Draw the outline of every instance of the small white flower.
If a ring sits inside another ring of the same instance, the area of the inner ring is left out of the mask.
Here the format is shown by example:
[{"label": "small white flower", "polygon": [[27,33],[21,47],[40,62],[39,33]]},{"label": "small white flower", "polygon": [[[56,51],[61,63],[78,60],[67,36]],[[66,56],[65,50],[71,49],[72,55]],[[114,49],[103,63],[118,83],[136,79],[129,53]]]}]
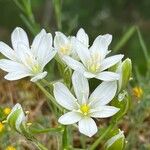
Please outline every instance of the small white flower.
[{"label": "small white flower", "polygon": [[[67,37],[67,36],[60,32],[56,32],[55,34],[56,34],[54,38],[54,47],[57,51],[59,55],[61,58],[66,55],[66,56],[70,56],[76,59],[77,58],[77,54],[75,50],[74,51],[75,46],[72,40],[73,38],[73,36],[71,36]],[[76,37],[74,38],[76,38],[86,46],[88,47],[89,41],[88,37],[84,30],[81,27],[77,33]]]},{"label": "small white flower", "polygon": [[[83,74],[87,78],[96,78],[100,80],[107,81],[119,80],[119,74],[109,71],[104,71],[107,69],[111,67],[120,61],[123,57],[123,55],[117,55],[111,56],[106,58],[106,55],[111,51],[108,51],[108,47],[112,40],[112,36],[110,34],[106,34],[104,35],[99,35],[95,40],[93,43],[93,45],[88,49],[87,45],[86,45],[82,43],[80,38],[80,42],[77,38],[72,38],[72,42],[75,47],[75,51],[77,52],[79,59],[80,57],[81,62],[78,61],[68,56],[63,57],[63,59],[68,66],[74,70],[75,70]],[[85,39],[85,37],[83,36],[84,38],[82,39]],[[85,42],[83,43],[87,43],[89,42]]]},{"label": "small white flower", "polygon": [[5,79],[10,80],[17,80],[28,76],[32,76],[31,81],[35,82],[40,79],[44,78],[47,74],[47,72],[46,71],[42,72],[46,64],[55,56],[56,52],[56,51],[53,50],[52,45],[52,36],[50,33],[46,33],[44,29],[36,36],[30,48],[28,38],[26,33],[22,28],[18,27],[12,32],[11,39],[11,40],[13,48],[12,50],[8,45],[3,42],[0,42],[0,52],[8,58],[9,59],[1,59],[0,62],[0,68],[8,73],[5,77]]},{"label": "small white flower", "polygon": [[72,79],[73,86],[76,97],[77,98],[74,97],[65,85],[59,82],[54,84],[54,95],[56,99],[57,102],[66,109],[70,111],[59,118],[59,123],[66,125],[73,124],[78,122],[79,130],[82,133],[90,137],[94,135],[97,131],[97,126],[95,122],[92,118],[106,118],[112,116],[117,113],[119,109],[115,107],[106,105],[107,104],[113,99],[116,93],[117,89],[117,85],[116,81],[108,82],[104,82],[99,85],[89,97],[89,87],[88,80],[81,74],[75,71],[73,74]]}]

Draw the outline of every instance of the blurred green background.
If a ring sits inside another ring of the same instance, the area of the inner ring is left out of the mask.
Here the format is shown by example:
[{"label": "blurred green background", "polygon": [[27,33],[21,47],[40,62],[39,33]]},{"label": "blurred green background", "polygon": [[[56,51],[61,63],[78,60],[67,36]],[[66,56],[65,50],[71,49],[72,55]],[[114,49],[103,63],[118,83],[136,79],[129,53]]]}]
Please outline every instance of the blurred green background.
[{"label": "blurred green background", "polygon": [[[10,37],[11,33],[16,26],[20,26],[26,30],[32,42],[32,40],[36,31],[39,29],[45,28],[54,35],[55,31],[60,30],[67,35],[74,35],[82,26],[88,34],[90,38],[90,44],[100,34],[104,34],[109,33],[113,35],[113,40],[109,48],[115,53],[121,53],[125,54],[125,58],[130,57],[133,63],[133,79],[129,88],[132,96],[132,86],[140,86],[144,92],[143,96],[140,101],[133,97],[132,98],[131,110],[126,118],[120,123],[120,127],[124,130],[129,144],[128,145],[127,150],[150,150],[150,126],[149,128],[150,120],[150,89],[149,91],[150,83],[149,78],[145,78],[148,68],[145,56],[149,54],[150,42],[150,0],[101,0],[61,0],[61,11],[58,12],[54,2],[60,0],[31,0],[32,8],[35,19],[35,26],[37,27],[34,32],[30,32],[23,19],[23,16],[26,16],[17,6],[14,2],[16,0],[0,0],[0,40],[5,42],[11,44]],[[16,102],[19,97],[19,103],[21,103],[33,113],[36,107],[37,99],[43,102],[41,106],[43,105],[44,111],[42,110],[37,114],[46,116],[45,111],[48,109],[45,103],[45,99],[41,95],[33,85],[25,80],[18,81],[11,83],[3,79],[4,72],[0,70],[0,104],[2,107],[7,105],[11,99],[11,105]],[[2,143],[8,138],[8,134],[2,138],[0,136],[0,148]],[[40,119],[36,118],[39,122],[43,123],[44,118]],[[45,117],[45,123],[49,121],[49,117]],[[14,139],[10,139],[7,144],[11,143]],[[35,114],[30,118],[35,120]],[[59,17],[61,17],[61,24],[59,24]],[[144,54],[143,49],[149,52]],[[6,95],[5,91],[9,91]],[[48,127],[48,123],[44,124]],[[56,122],[51,118],[54,123]],[[142,36],[142,39],[138,37]],[[25,106],[31,106],[30,108]]]},{"label": "blurred green background", "polygon": [[[97,36],[101,34],[109,33],[113,35],[113,41],[110,48],[113,49],[116,45],[125,32],[131,27],[135,25],[139,27],[141,31],[148,48],[150,45],[149,41],[150,39],[149,33],[150,29],[150,10],[149,12],[150,4],[149,0],[140,1],[142,0],[118,0],[114,1],[110,0],[62,0],[62,9],[61,13],[62,19],[62,31],[67,34],[71,34],[75,33],[81,26],[86,30],[90,37],[91,41]],[[20,17],[20,10],[15,4],[12,0],[0,0],[0,40],[6,41],[10,42],[10,34],[16,26],[20,26],[24,28],[28,31],[25,27],[24,23]],[[35,16],[36,20],[40,25],[41,28],[45,28],[49,30],[53,33],[57,30],[56,19],[54,8],[51,0],[31,0],[32,4],[33,12]],[[123,47],[121,47],[122,52],[125,53],[126,57],[130,57],[135,65],[136,62],[140,68],[140,70],[144,73],[145,66],[145,62],[144,58],[138,38],[136,33],[132,35],[129,41],[125,43]]]}]

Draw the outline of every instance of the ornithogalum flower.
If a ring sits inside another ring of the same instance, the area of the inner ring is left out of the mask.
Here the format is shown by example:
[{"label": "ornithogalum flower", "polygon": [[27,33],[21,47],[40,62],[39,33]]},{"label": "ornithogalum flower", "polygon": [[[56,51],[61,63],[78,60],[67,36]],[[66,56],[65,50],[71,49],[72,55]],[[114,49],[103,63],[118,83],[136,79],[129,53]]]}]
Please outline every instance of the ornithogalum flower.
[{"label": "ornithogalum flower", "polygon": [[107,81],[119,80],[119,74],[109,71],[105,71],[120,61],[123,57],[124,56],[120,54],[112,56],[106,58],[106,55],[111,51],[108,51],[108,47],[112,40],[112,36],[110,34],[106,34],[104,35],[100,35],[97,37],[93,43],[93,45],[89,48],[75,37],[72,38],[72,42],[75,47],[76,48],[74,48],[77,53],[79,58],[80,58],[81,62],[76,60],[69,56],[67,56],[63,57],[63,59],[68,66],[74,70],[75,70],[81,73],[87,78],[96,78],[100,80]]},{"label": "ornithogalum flower", "polygon": [[72,41],[73,37],[80,41],[83,44],[88,47],[89,41],[88,36],[82,28],[77,32],[76,38],[75,36],[71,36],[67,37],[67,36],[60,32],[56,32],[55,34],[56,34],[54,38],[54,47],[55,49],[58,53],[60,57],[61,58],[66,55],[66,56],[70,56],[76,59],[77,59],[77,54],[75,50],[75,46],[73,40]]},{"label": "ornithogalum flower", "polygon": [[0,42],[0,52],[8,58],[9,59],[1,59],[0,62],[0,68],[8,73],[5,77],[5,79],[10,80],[17,80],[28,76],[32,76],[31,81],[35,82],[40,79],[44,78],[47,74],[47,72],[46,71],[42,72],[46,64],[55,56],[56,52],[52,47],[52,36],[50,33],[46,33],[44,29],[36,36],[30,48],[28,38],[26,33],[22,28],[18,27],[12,32],[11,39],[13,49],[3,42]]},{"label": "ornithogalum flower", "polygon": [[76,97],[76,99],[73,95],[65,85],[59,82],[54,84],[54,95],[56,99],[57,102],[66,109],[70,111],[66,113],[59,118],[59,123],[66,125],[73,124],[78,122],[79,131],[83,134],[84,134],[90,137],[94,135],[97,131],[97,126],[93,118],[106,118],[112,116],[117,113],[119,109],[113,106],[109,106],[107,105],[114,97],[116,93],[117,89],[117,83],[116,81],[106,82],[102,82],[93,92],[89,97],[89,87],[88,80],[81,74],[75,71],[73,74],[72,79],[73,86]]}]

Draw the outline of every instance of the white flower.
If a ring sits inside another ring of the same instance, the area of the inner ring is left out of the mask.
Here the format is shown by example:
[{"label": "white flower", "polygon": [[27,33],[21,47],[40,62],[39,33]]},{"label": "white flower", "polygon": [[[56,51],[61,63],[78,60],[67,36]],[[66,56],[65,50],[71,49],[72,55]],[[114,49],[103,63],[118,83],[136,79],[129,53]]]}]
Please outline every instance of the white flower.
[{"label": "white flower", "polygon": [[93,45],[88,49],[87,45],[84,44],[75,38],[72,38],[72,42],[74,46],[75,44],[75,51],[77,52],[79,59],[80,57],[81,62],[78,61],[68,56],[64,56],[63,59],[66,64],[71,68],[83,74],[87,78],[96,78],[100,80],[107,81],[119,80],[119,74],[109,71],[104,71],[107,69],[111,67],[120,61],[123,57],[123,55],[117,55],[111,56],[106,58],[106,55],[111,51],[108,51],[108,47],[112,40],[112,36],[108,34],[104,34],[106,35],[99,35],[95,40],[93,43]]},{"label": "white flower", "polygon": [[[73,38],[73,36],[71,36],[67,37],[67,36],[60,32],[56,32],[55,34],[56,34],[54,38],[54,47],[57,51],[59,55],[61,58],[66,55],[69,56],[70,56],[76,59],[77,58],[77,54],[75,50],[74,49],[75,46],[72,40]],[[88,47],[89,41],[88,37],[84,30],[81,27],[77,33],[77,34],[75,38],[76,38],[86,46]]]},{"label": "white flower", "polygon": [[46,64],[55,56],[56,52],[56,51],[53,50],[52,45],[52,36],[50,33],[46,33],[44,29],[36,36],[30,48],[28,38],[26,33],[22,28],[18,27],[12,32],[11,39],[13,49],[12,50],[9,46],[2,42],[0,42],[0,52],[8,58],[9,59],[1,59],[0,62],[0,68],[8,73],[5,77],[5,79],[10,80],[17,80],[28,76],[32,76],[31,81],[35,82],[40,79],[44,78],[47,74],[48,73],[46,71],[42,72]]},{"label": "white flower", "polygon": [[73,74],[72,79],[73,86],[76,97],[77,98],[74,97],[65,85],[59,82],[54,84],[54,95],[56,99],[57,102],[66,109],[70,111],[69,112],[60,117],[58,121],[62,124],[66,125],[73,124],[78,122],[79,130],[82,133],[90,137],[94,135],[97,131],[97,126],[95,122],[92,118],[106,118],[112,116],[117,113],[119,109],[115,107],[106,105],[107,104],[113,99],[116,93],[117,89],[117,85],[116,81],[108,82],[104,82],[99,85],[89,97],[89,87],[88,80],[81,74],[75,71]]}]

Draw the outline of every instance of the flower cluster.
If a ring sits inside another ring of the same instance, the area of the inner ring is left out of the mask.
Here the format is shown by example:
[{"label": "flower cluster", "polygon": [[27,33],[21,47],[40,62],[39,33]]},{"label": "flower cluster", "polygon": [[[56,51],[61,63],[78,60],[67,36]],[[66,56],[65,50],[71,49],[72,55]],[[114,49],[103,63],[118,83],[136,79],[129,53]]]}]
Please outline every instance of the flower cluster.
[{"label": "flower cluster", "polygon": [[[122,62],[123,55],[121,54],[116,55],[107,57],[110,52],[108,48],[112,40],[112,36],[110,34],[100,35],[96,38],[91,46],[89,46],[89,37],[82,28],[77,32],[76,36],[67,36],[60,32],[56,32],[54,39],[54,43],[51,33],[47,33],[44,29],[35,37],[30,47],[29,42],[26,32],[22,28],[18,27],[12,32],[11,39],[13,49],[4,43],[0,41],[0,52],[9,59],[0,59],[0,68],[8,73],[5,77],[5,79],[10,80],[15,80],[30,76],[32,83],[44,78],[47,74],[44,68],[55,56],[56,53],[63,63],[70,67],[74,71],[72,75],[72,83],[74,91],[74,95],[63,83],[58,82],[54,84],[54,88],[53,91],[56,102],[64,108],[64,110],[69,111],[64,114],[59,118],[58,122],[64,125],[68,125],[78,123],[78,127],[80,132],[90,137],[94,135],[98,131],[97,126],[95,120],[97,118],[105,118],[110,117],[116,114],[120,109],[109,105],[110,101],[114,99],[119,92],[124,89],[130,77],[131,71],[131,61],[128,59]],[[17,131],[21,132],[21,125],[26,121],[26,117],[19,103],[12,110],[10,114],[8,115],[7,120],[10,125],[14,127]],[[89,83],[88,79],[94,78],[102,81],[96,88],[93,92],[90,92]],[[115,70],[111,68],[115,66]]]}]

